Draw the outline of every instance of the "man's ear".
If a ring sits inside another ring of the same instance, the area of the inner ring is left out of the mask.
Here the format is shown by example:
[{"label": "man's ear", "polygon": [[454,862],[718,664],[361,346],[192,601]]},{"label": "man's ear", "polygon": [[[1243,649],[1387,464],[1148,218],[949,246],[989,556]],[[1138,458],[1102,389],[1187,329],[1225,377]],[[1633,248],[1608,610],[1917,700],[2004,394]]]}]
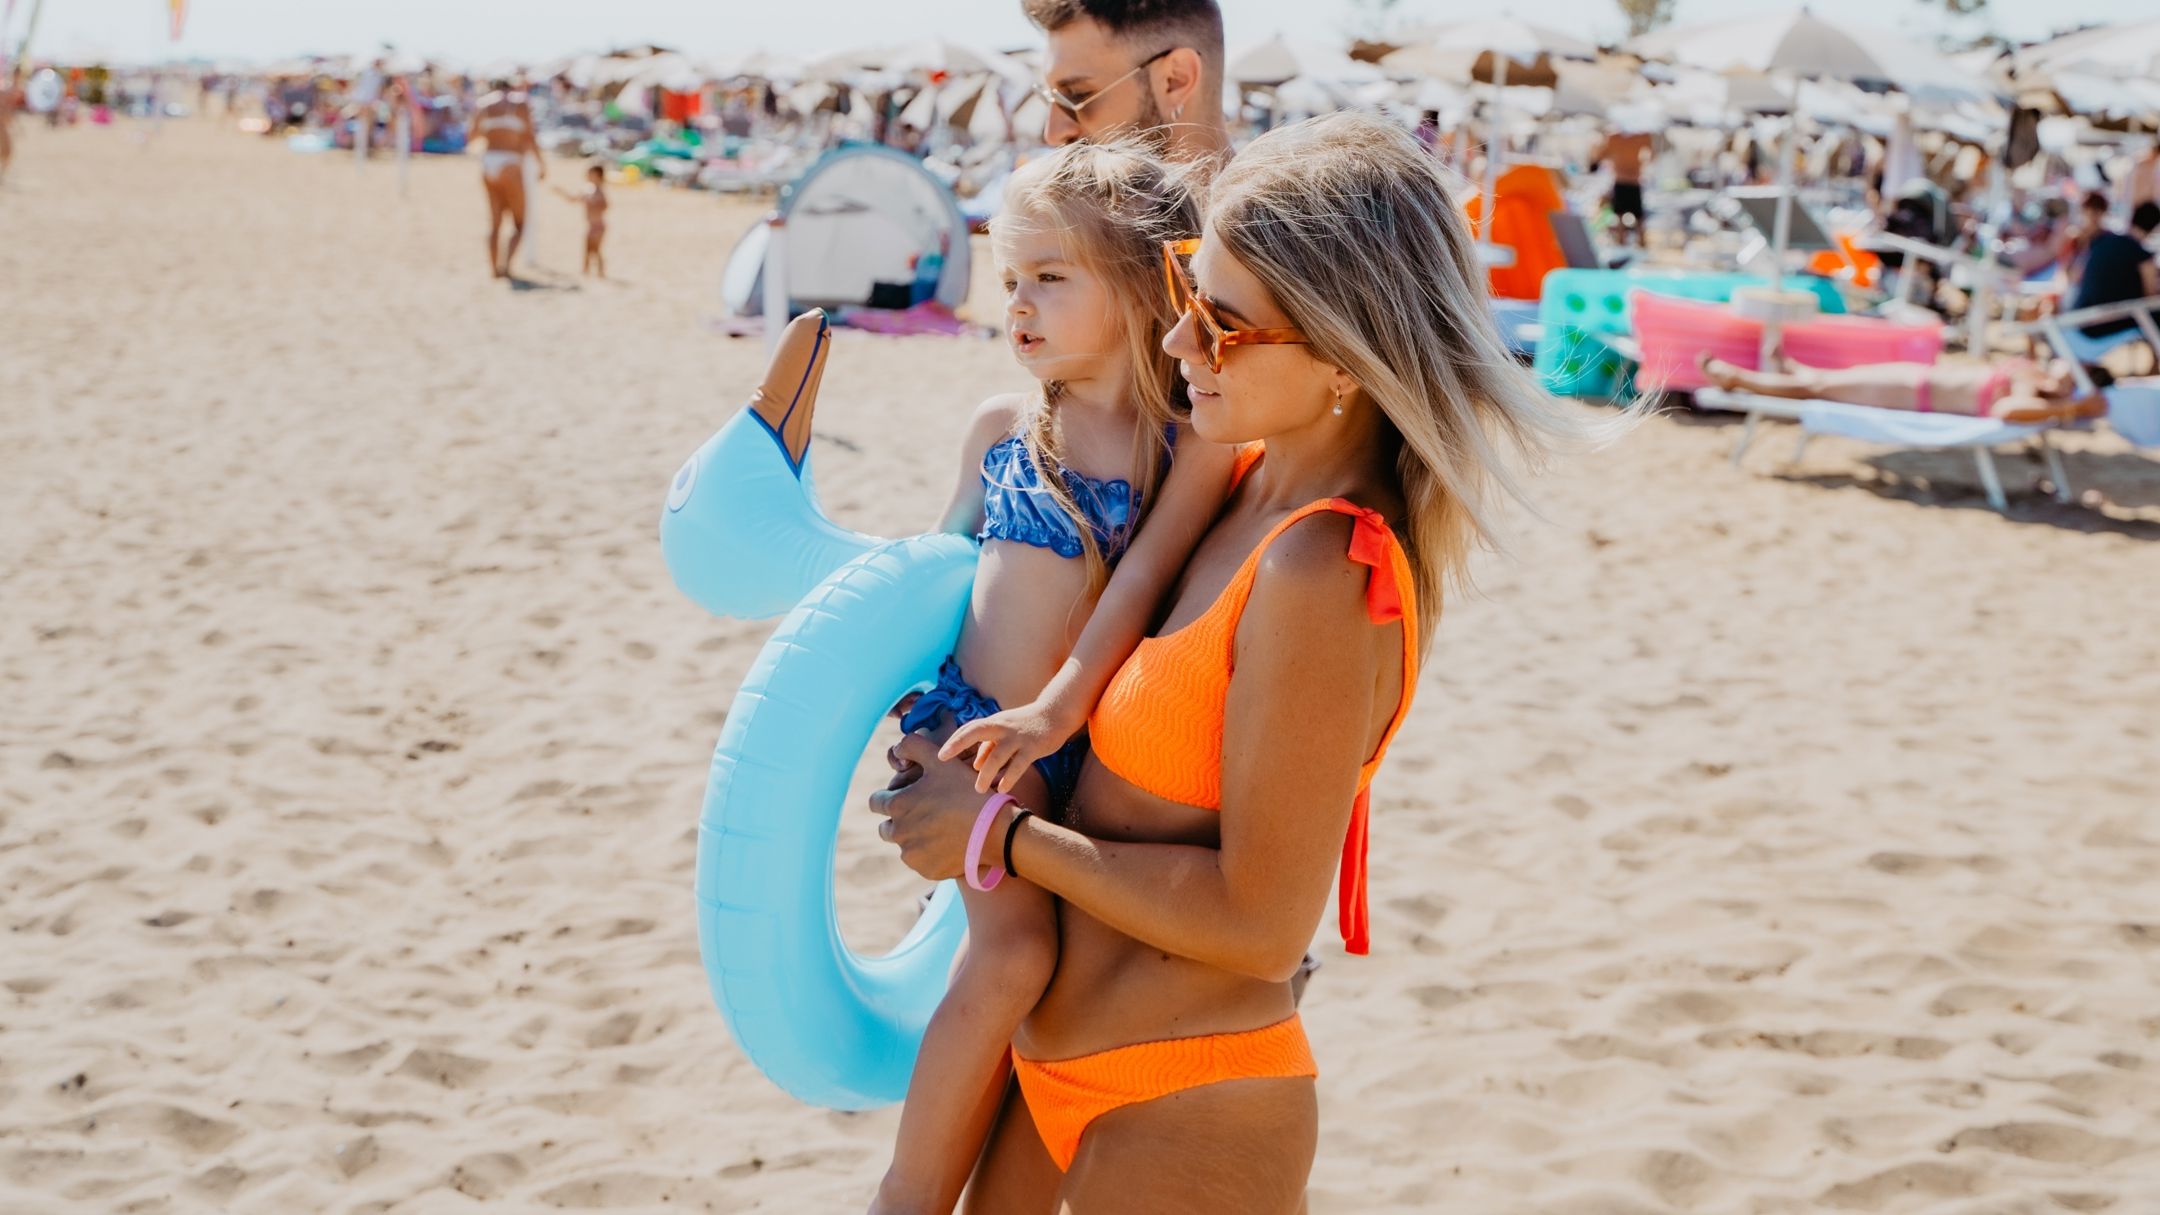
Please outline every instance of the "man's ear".
[{"label": "man's ear", "polygon": [[1154,65],[1162,109],[1167,113],[1181,113],[1196,102],[1199,89],[1204,76],[1202,60],[1196,51],[1188,47],[1178,47]]}]

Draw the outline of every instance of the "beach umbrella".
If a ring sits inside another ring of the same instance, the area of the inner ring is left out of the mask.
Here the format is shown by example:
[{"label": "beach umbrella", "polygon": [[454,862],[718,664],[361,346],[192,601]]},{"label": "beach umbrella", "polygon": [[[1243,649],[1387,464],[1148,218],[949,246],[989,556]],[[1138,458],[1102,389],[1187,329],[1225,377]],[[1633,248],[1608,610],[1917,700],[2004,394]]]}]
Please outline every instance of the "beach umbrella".
[{"label": "beach umbrella", "polygon": [[[1782,290],[1783,264],[1789,245],[1790,215],[1793,191],[1792,164],[1800,114],[1799,94],[1802,80],[1837,80],[1893,88],[1917,98],[1952,100],[1990,96],[1989,84],[1941,56],[1886,29],[1853,22],[1831,21],[1802,8],[1758,17],[1673,28],[1636,38],[1626,48],[1636,56],[1732,75],[1774,73],[1791,80],[1789,118],[1778,160],[1778,195],[1772,239],[1773,259],[1770,275],[1773,297]],[[1774,319],[1763,335],[1765,355],[1775,342],[1777,326]]]},{"label": "beach umbrella", "polygon": [[717,66],[721,78],[732,79],[761,80],[767,82],[795,82],[804,78],[805,65],[800,60],[764,50],[756,50],[734,60],[724,60]]},{"label": "beach umbrella", "polygon": [[606,62],[600,55],[588,53],[568,58],[555,65],[555,74],[562,76],[573,87],[581,90],[593,87],[597,81],[602,65]]},{"label": "beach umbrella", "polygon": [[1673,28],[1646,35],[1629,43],[1627,49],[1637,56],[1724,73],[1774,73],[1791,78],[1839,80],[1891,88],[1914,97],[1952,100],[1991,95],[1994,90],[1985,80],[1939,54],[1884,28],[1856,22],[1826,20],[1803,8],[1778,12],[1767,16]]},{"label": "beach umbrella", "polygon": [[[1487,142],[1484,201],[1479,228],[1479,243],[1489,251],[1497,180],[1505,153],[1505,91],[1512,74],[1521,84],[1556,85],[1555,59],[1595,60],[1598,52],[1593,43],[1552,27],[1507,17],[1436,24],[1413,29],[1405,38],[1410,45],[1383,58],[1382,65],[1390,70],[1417,72],[1428,67],[1450,68],[1468,56],[1470,77],[1476,79],[1482,67],[1494,89]],[[1518,67],[1553,74],[1542,80],[1514,70]]]},{"label": "beach umbrella", "polygon": [[2105,25],[2074,33],[2021,50],[2016,57],[2019,67],[2051,71],[2073,70],[2127,78],[2160,79],[2160,18],[2136,23]]},{"label": "beach umbrella", "polygon": [[1300,76],[1283,81],[1271,87],[1276,113],[1286,115],[1317,115],[1331,112],[1342,107],[1342,98],[1333,83],[1317,78]]},{"label": "beach umbrella", "polygon": [[1245,49],[1231,59],[1225,71],[1226,79],[1237,85],[1251,87],[1278,86],[1299,78],[1322,83],[1362,83],[1383,79],[1383,72],[1373,65],[1352,59],[1345,53],[1317,43],[1294,42],[1279,34],[1265,42]]},{"label": "beach umbrella", "polygon": [[885,73],[902,76],[923,75],[967,76],[988,74],[1019,83],[1031,82],[1029,68],[1002,53],[949,40],[935,39],[914,43],[868,47],[831,53],[813,60],[804,66],[805,79],[839,80],[869,73]]},{"label": "beach umbrella", "polygon": [[650,90],[657,88],[679,93],[695,91],[705,84],[706,74],[685,56],[675,52],[666,52],[639,60],[637,70],[623,79],[615,101],[625,112],[650,116],[646,97]]},{"label": "beach umbrella", "polygon": [[998,51],[944,39],[935,39],[905,45],[896,49],[884,65],[885,70],[912,74],[943,75],[949,77],[992,75],[1011,83],[1032,84],[1032,74],[1027,66]]},{"label": "beach umbrella", "polygon": [[2109,126],[2152,125],[2160,112],[2160,80],[2102,75],[2087,71],[2064,69],[2054,70],[2034,68],[2019,73],[2019,99],[2044,110],[2087,117]]}]

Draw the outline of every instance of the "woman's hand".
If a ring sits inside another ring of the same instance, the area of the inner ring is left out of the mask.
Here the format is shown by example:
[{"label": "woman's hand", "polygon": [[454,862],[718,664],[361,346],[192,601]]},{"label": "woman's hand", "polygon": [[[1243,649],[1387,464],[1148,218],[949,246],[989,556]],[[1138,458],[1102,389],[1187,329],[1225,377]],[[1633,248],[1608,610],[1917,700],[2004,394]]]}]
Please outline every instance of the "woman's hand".
[{"label": "woman's hand", "polygon": [[1046,702],[1037,701],[972,721],[956,730],[937,753],[940,761],[951,761],[973,752],[976,793],[1010,792],[1034,762],[1055,753],[1077,732],[1078,724],[1065,722]]},{"label": "woman's hand", "polygon": [[[880,837],[900,848],[902,860],[916,873],[933,881],[962,877],[967,842],[985,799],[974,787],[976,774],[965,762],[940,760],[935,740],[921,733],[904,736],[887,754],[897,773],[896,786],[871,794],[870,808],[887,819],[879,828]],[[1014,811],[1007,806],[992,827],[990,838],[1001,840],[1006,818]]]}]

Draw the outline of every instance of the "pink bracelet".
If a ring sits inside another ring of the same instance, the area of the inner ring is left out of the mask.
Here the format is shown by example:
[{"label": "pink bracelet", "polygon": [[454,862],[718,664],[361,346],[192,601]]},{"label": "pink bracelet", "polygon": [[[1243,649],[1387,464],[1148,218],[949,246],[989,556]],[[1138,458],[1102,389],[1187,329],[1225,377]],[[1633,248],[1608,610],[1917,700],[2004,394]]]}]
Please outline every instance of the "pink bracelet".
[{"label": "pink bracelet", "polygon": [[993,866],[984,878],[977,880],[981,857],[991,825],[999,811],[1016,800],[1010,794],[999,792],[993,794],[985,801],[971,832],[964,861],[964,874],[967,884],[973,889],[986,892],[996,887],[1005,875],[1004,868]]}]

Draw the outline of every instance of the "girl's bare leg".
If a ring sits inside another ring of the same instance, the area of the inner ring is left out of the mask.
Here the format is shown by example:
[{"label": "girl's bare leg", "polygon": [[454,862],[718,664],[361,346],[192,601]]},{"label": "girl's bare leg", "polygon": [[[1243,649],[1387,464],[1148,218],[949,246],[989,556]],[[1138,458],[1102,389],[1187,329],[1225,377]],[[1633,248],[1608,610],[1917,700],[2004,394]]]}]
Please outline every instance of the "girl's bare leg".
[{"label": "girl's bare leg", "polygon": [[1017,1084],[1008,1084],[1003,1093],[1003,1102],[981,1159],[969,1183],[963,1215],[1050,1215],[1064,1178],[1043,1143]]},{"label": "girl's bare leg", "polygon": [[[1055,908],[1050,895],[1026,881],[1009,876],[990,893],[961,888],[969,924],[969,944],[946,995],[928,1026],[911,1079],[892,1161],[871,1210],[879,1215],[945,1215],[954,1208],[990,1131],[1010,1076],[1008,1057],[1013,1034],[1050,984],[1057,951]],[[1024,805],[1045,805],[1047,789],[1038,773],[1030,772],[1015,790]]]}]

